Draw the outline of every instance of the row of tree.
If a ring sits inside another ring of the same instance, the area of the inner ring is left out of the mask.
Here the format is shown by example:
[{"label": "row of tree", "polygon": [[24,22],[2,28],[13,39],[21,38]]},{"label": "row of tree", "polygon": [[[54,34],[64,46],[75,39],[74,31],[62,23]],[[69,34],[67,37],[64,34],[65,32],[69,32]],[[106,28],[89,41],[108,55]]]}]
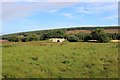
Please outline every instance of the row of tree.
[{"label": "row of tree", "polygon": [[51,31],[46,31],[46,32],[39,34],[41,33],[21,33],[17,34],[5,35],[1,37],[3,38],[1,39],[10,41],[15,42],[22,42],[33,41],[46,40],[50,38],[65,38],[65,36],[66,36],[64,31],[62,30],[49,30]]},{"label": "row of tree", "polygon": [[50,38],[64,38],[68,40],[70,42],[77,42],[81,40],[83,41],[96,40],[98,41],[96,42],[109,42],[111,39],[116,40],[116,39],[119,40],[120,38],[120,34],[114,33],[105,33],[104,29],[100,29],[98,28],[96,29],[90,32],[92,33],[88,34],[84,34],[80,33],[72,35],[68,34],[66,34],[64,30],[51,30],[44,32],[40,34],[40,33],[35,34],[34,32],[34,34],[32,33],[33,34],[23,33],[9,35],[5,35],[1,38],[7,40],[14,42],[20,42],[35,41],[46,40]]},{"label": "row of tree", "polygon": [[79,37],[79,40],[85,40],[83,41],[87,42],[91,40],[99,42],[109,42],[111,40],[120,40],[120,34],[118,33],[107,33],[103,30],[105,29],[96,28],[95,30],[92,30],[90,34],[83,34],[79,33],[72,36],[73,37],[73,36],[76,37],[78,38],[73,38],[71,39],[77,39],[73,41],[78,41],[78,39]]}]

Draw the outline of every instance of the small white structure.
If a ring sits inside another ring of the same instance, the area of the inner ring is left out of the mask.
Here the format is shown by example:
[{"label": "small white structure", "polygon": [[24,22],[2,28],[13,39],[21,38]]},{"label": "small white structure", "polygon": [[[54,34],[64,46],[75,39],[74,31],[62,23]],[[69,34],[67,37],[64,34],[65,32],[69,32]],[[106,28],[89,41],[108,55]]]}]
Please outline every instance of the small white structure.
[{"label": "small white structure", "polygon": [[52,38],[48,40],[51,40],[49,41],[56,42],[64,42],[66,40],[63,38]]},{"label": "small white structure", "polygon": [[87,40],[90,42],[97,42],[97,40]]}]

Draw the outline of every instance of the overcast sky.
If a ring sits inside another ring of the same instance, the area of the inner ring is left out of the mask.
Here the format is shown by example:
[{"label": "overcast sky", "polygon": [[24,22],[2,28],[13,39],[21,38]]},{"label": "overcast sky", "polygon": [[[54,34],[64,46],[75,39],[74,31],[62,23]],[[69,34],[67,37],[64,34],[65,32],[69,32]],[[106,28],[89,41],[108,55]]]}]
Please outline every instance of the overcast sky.
[{"label": "overcast sky", "polygon": [[104,2],[101,0],[91,0],[88,2],[81,0],[70,0],[68,3],[68,0],[56,0],[58,1],[52,0],[44,0],[47,2],[42,2],[39,0],[2,0],[2,5],[0,8],[2,7],[2,9],[0,13],[2,21],[0,26],[2,26],[2,31],[1,33],[7,34],[12,33],[37,30],[48,29],[61,28],[65,27],[84,26],[91,25],[89,26],[97,25],[95,26],[103,25],[101,26],[110,25],[118,25],[118,1],[120,0],[104,0]]}]

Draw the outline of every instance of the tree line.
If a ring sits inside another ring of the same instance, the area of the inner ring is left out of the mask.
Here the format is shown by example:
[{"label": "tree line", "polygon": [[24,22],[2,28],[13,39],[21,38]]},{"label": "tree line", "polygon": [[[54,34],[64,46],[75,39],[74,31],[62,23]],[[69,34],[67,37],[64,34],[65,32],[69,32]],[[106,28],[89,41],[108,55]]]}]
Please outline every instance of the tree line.
[{"label": "tree line", "polygon": [[107,33],[103,30],[105,29],[97,28],[94,30],[92,30],[90,34],[79,33],[75,34],[67,34],[66,35],[65,30],[57,30],[59,29],[55,30],[52,30],[44,31],[40,33],[39,34],[39,30],[38,33],[22,33],[7,35],[3,35],[2,38],[3,40],[7,40],[13,42],[20,42],[35,41],[46,40],[52,38],[64,38],[68,40],[70,42],[74,42],[83,41],[88,42],[90,40],[97,40],[97,42],[109,42],[111,40],[120,40],[120,34],[116,33]]}]

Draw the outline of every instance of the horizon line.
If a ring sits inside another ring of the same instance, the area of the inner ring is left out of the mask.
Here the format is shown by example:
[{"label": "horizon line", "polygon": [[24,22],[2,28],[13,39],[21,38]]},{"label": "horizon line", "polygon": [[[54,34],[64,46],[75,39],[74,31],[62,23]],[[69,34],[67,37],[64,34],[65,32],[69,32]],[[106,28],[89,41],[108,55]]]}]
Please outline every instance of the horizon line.
[{"label": "horizon line", "polygon": [[81,26],[77,26],[65,27],[56,28],[52,28],[40,29],[31,30],[23,31],[24,32],[21,31],[8,33],[2,33],[1,31],[0,36],[4,35],[13,34],[28,32],[39,31],[44,30],[48,30],[61,29],[70,28],[83,27],[109,27],[120,26],[118,25],[83,25]]}]

